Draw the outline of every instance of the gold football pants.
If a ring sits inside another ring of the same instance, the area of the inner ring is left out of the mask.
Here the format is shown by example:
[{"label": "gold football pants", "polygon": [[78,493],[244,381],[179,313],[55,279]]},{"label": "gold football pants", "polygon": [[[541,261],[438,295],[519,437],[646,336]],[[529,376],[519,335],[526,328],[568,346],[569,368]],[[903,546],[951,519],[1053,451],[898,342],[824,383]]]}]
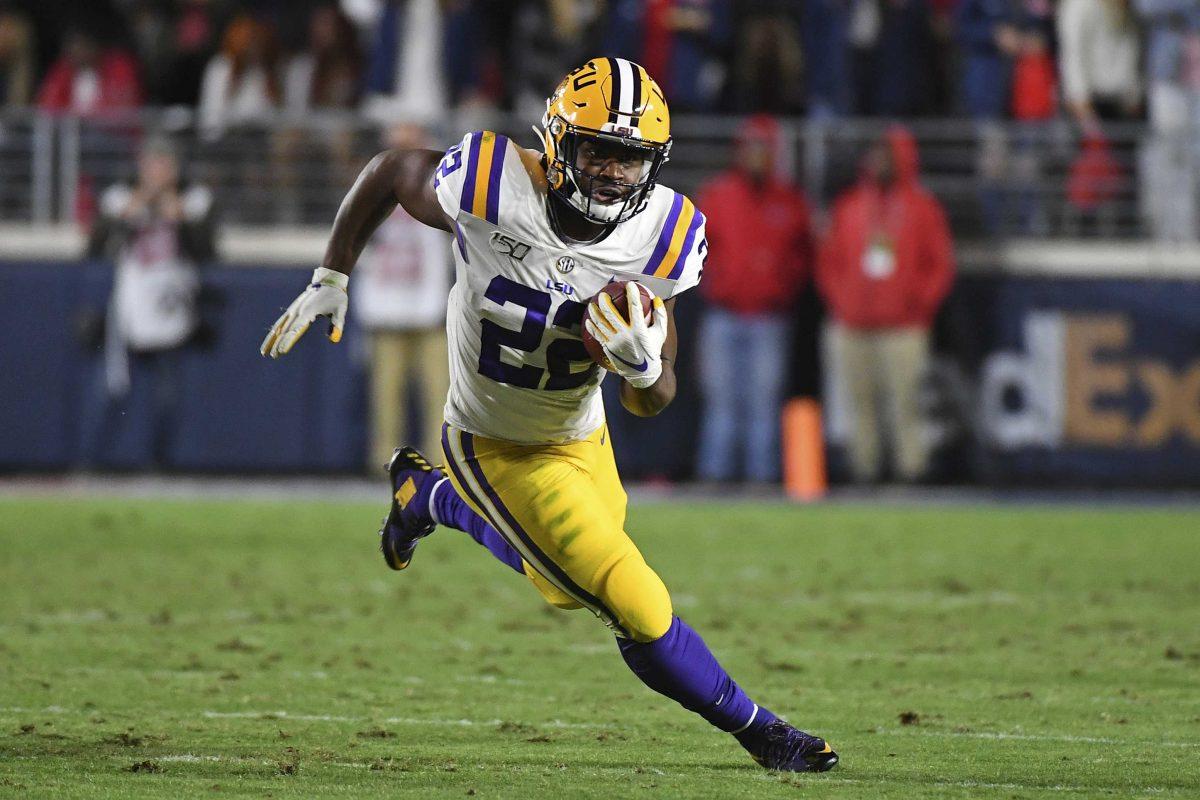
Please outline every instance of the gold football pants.
[{"label": "gold football pants", "polygon": [[621,636],[644,642],[660,638],[671,625],[673,612],[669,595],[661,579],[648,565],[624,529],[627,498],[617,472],[606,425],[581,442],[553,445],[524,445],[477,436],[445,424],[441,441],[455,490],[473,509],[492,525],[523,558],[525,573],[548,602],[560,608],[588,608]]}]

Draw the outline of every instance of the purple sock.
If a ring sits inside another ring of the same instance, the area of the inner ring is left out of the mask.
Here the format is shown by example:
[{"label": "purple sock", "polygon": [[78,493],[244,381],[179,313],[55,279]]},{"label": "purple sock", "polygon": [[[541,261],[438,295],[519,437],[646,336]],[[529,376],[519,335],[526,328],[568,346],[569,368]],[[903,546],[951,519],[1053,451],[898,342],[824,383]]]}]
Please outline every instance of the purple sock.
[{"label": "purple sock", "polygon": [[461,530],[467,533],[478,543],[486,548],[494,557],[520,574],[524,574],[521,556],[486,520],[476,513],[458,496],[449,479],[443,479],[433,490],[431,509],[434,522]]},{"label": "purple sock", "polygon": [[629,667],[649,688],[679,702],[683,707],[695,712],[721,730],[732,733],[742,742],[754,736],[777,717],[770,711],[755,704],[718,663],[700,636],[678,617],[674,617],[671,627],[665,635],[649,644],[626,639],[617,639],[623,657]]}]

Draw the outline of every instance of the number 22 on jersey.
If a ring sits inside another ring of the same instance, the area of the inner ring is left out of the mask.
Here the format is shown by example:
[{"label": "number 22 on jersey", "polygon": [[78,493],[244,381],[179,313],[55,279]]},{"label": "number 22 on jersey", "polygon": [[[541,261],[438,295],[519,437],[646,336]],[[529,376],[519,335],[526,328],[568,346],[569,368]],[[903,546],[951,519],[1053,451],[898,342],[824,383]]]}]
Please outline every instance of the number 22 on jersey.
[{"label": "number 22 on jersey", "polygon": [[[550,319],[553,297],[549,293],[523,285],[498,274],[489,284],[484,297],[502,307],[512,306],[525,311],[519,329],[512,329],[487,318],[481,319],[481,343],[478,370],[480,374],[499,382],[530,389],[561,390],[577,388],[585,384],[596,374],[598,367],[589,357],[580,338],[585,304],[563,299]],[[501,359],[502,348],[506,347],[525,353],[534,353],[541,349],[548,327],[552,334],[545,348],[545,368],[528,363],[519,366],[507,363]]]}]

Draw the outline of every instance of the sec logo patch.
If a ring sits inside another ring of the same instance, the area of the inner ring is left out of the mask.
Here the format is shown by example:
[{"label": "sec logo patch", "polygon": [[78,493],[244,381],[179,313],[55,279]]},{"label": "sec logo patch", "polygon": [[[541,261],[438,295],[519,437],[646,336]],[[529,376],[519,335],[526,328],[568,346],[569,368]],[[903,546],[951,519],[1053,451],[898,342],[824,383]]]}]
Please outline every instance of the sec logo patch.
[{"label": "sec logo patch", "polygon": [[576,262],[574,258],[568,255],[564,255],[559,258],[556,263],[556,268],[561,274],[566,274],[572,271],[576,267]]}]

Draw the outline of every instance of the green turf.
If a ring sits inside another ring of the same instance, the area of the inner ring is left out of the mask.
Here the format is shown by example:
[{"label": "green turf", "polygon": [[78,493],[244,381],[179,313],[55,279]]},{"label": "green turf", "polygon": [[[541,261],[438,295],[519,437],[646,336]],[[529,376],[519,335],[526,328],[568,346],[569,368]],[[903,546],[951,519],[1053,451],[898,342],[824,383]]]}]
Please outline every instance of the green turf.
[{"label": "green turf", "polygon": [[530,587],[457,532],[441,531],[422,545],[408,573],[390,573],[374,548],[379,509],[365,505],[85,500],[0,500],[0,797],[513,797],[517,798],[740,797],[898,798],[1198,797],[1200,790],[1200,512],[683,505],[632,508],[629,527],[672,590],[677,610],[701,631],[735,677],[760,701],[832,740],[843,763],[826,776],[776,776],[758,769],[729,738],[644,688],[626,671],[606,630],[586,612],[559,612],[543,605]]}]

